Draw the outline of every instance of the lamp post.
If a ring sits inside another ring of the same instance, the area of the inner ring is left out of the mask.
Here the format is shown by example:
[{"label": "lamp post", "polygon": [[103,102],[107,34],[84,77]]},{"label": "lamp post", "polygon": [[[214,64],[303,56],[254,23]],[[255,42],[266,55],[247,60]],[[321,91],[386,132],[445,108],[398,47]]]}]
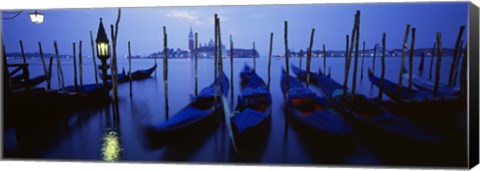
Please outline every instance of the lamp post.
[{"label": "lamp post", "polygon": [[101,66],[99,66],[99,68],[102,72],[102,78],[104,87],[107,87],[107,71],[109,67],[108,63],[107,65],[107,60],[110,56],[109,51],[109,41],[105,32],[105,30],[102,22],[102,18],[100,18],[100,22],[97,34],[96,42],[97,46],[97,56],[101,61]]},{"label": "lamp post", "polygon": [[42,24],[44,20],[44,14],[40,13],[36,11],[34,12],[29,14],[30,18],[32,22],[33,23],[38,24]]}]

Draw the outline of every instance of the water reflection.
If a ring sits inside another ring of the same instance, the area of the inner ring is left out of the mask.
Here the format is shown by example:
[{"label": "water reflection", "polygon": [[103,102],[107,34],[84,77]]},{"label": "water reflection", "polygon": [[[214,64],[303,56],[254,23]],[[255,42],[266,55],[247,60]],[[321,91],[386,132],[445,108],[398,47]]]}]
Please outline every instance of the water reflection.
[{"label": "water reflection", "polygon": [[113,162],[119,161],[121,152],[122,151],[121,146],[119,139],[118,133],[116,131],[112,130],[106,132],[103,138],[103,143],[101,153],[102,151],[102,156],[104,161]]}]

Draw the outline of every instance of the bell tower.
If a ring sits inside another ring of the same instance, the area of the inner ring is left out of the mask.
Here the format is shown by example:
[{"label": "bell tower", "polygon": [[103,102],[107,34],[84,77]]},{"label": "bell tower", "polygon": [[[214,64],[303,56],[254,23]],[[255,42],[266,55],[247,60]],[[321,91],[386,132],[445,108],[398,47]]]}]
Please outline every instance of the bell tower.
[{"label": "bell tower", "polygon": [[188,48],[190,52],[193,52],[194,50],[194,37],[191,25],[190,27],[189,40],[188,47],[190,48]]}]

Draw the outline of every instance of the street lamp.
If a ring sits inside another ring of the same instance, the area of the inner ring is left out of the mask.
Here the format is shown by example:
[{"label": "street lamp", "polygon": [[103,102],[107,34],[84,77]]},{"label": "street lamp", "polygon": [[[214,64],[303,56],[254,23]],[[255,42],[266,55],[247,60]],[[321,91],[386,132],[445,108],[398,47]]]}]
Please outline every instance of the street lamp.
[{"label": "street lamp", "polygon": [[109,67],[108,63],[107,65],[107,60],[110,56],[109,51],[109,41],[106,34],[102,21],[102,18],[100,18],[99,28],[98,29],[96,41],[97,47],[97,56],[101,61],[101,66],[99,66],[99,68],[102,72],[102,78],[104,87],[107,87],[107,71]]},{"label": "street lamp", "polygon": [[36,24],[42,24],[44,20],[44,14],[40,13],[36,11],[34,12],[29,14],[31,21]]}]

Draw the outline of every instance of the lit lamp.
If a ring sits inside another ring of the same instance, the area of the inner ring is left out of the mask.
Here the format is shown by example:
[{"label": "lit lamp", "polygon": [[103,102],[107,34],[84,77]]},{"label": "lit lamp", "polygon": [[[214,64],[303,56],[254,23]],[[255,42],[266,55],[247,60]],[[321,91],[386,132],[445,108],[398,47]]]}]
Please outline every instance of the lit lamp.
[{"label": "lit lamp", "polygon": [[42,24],[44,20],[44,14],[40,13],[39,14],[36,10],[35,12],[29,14],[31,21],[36,24]]},{"label": "lit lamp", "polygon": [[106,34],[102,21],[102,18],[100,18],[100,22],[97,34],[96,42],[97,46],[97,56],[101,61],[101,66],[99,66],[99,68],[102,72],[102,78],[104,87],[107,87],[107,71],[109,67],[108,63],[107,65],[107,60],[110,56],[109,51],[109,41]]}]

